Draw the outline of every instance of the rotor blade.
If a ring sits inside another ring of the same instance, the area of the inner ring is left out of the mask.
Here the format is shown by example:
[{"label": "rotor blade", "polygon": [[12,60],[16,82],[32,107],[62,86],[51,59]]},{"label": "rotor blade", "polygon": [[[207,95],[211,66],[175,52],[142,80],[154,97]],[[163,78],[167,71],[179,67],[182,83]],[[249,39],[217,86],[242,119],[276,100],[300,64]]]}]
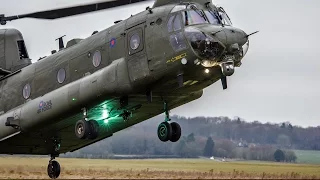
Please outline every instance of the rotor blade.
[{"label": "rotor blade", "polygon": [[112,0],[110,1],[104,2],[91,4],[83,5],[79,6],[69,7],[52,10],[43,11],[32,13],[20,15],[6,17],[2,15],[2,17],[0,14],[0,22],[5,23],[6,21],[10,21],[23,18],[27,18],[48,19],[55,19],[72,16],[91,12],[107,9],[113,8],[125,5],[148,1],[150,0]]},{"label": "rotor blade", "polygon": [[221,79],[222,84],[223,88],[223,90],[227,89],[227,77],[225,76],[224,75]]}]

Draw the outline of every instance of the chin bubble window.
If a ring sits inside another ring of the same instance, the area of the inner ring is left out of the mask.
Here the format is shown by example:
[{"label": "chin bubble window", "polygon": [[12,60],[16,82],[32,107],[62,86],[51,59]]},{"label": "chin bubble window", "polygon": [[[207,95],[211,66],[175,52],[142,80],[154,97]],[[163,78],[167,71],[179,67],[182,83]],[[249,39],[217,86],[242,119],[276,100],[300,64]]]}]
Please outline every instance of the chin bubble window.
[{"label": "chin bubble window", "polygon": [[27,99],[30,97],[31,93],[31,86],[28,84],[26,84],[23,89],[23,96],[26,100]]},{"label": "chin bubble window", "polygon": [[59,70],[57,74],[57,79],[58,83],[62,84],[65,80],[66,76],[66,73],[65,68],[64,70],[63,68]]},{"label": "chin bubble window", "polygon": [[177,33],[175,33],[171,35],[170,36],[170,41],[172,48],[176,51],[180,51],[186,48],[187,48],[183,35],[183,33],[181,32]]}]

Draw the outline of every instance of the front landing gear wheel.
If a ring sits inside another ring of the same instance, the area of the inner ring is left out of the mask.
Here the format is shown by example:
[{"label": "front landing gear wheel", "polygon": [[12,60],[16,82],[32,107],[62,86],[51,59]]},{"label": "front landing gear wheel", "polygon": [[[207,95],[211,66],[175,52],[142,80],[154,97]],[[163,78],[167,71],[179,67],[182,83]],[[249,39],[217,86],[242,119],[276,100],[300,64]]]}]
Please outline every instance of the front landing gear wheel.
[{"label": "front landing gear wheel", "polygon": [[55,179],[59,177],[60,173],[60,164],[56,161],[51,161],[48,166],[47,169],[48,176],[52,179]]},{"label": "front landing gear wheel", "polygon": [[175,122],[174,122],[170,124],[172,128],[172,135],[170,139],[171,142],[176,142],[180,139],[181,135],[181,128],[179,124]]},{"label": "front landing gear wheel", "polygon": [[76,123],[75,128],[75,132],[76,136],[80,139],[86,139],[88,136],[90,132],[90,126],[89,122],[88,122],[84,120],[80,120]]},{"label": "front landing gear wheel", "polygon": [[158,137],[161,141],[165,142],[171,139],[172,135],[172,129],[171,125],[167,122],[163,122],[158,126],[157,135],[158,133]]}]

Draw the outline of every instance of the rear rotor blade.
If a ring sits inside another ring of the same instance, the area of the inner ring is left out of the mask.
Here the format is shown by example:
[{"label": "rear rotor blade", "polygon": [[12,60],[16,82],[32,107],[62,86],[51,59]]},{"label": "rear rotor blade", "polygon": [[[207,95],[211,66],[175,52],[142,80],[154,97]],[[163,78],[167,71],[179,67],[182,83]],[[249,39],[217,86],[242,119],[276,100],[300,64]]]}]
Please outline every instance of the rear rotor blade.
[{"label": "rear rotor blade", "polygon": [[148,1],[150,0],[112,0],[110,1],[105,2],[90,4],[84,5],[71,7],[63,8],[52,10],[43,11],[32,13],[20,15],[5,17],[4,15],[0,15],[0,22],[3,26],[8,21],[10,21],[23,18],[27,18],[48,19],[55,19],[67,17],[82,14],[101,10],[113,8],[125,5]]}]

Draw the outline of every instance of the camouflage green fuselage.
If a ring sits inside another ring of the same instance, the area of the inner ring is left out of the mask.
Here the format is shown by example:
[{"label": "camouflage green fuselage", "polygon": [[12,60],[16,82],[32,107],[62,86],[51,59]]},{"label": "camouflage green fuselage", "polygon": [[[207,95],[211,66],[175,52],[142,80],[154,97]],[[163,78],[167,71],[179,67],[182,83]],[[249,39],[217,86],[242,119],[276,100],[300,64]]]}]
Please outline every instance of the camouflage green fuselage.
[{"label": "camouflage green fuselage", "polygon": [[[172,32],[168,31],[168,20],[172,14],[171,10],[176,6],[172,4],[153,8],[151,13],[147,10],[118,23],[107,29],[97,33],[77,43],[69,43],[67,47],[56,53],[24,68],[18,73],[0,81],[0,153],[27,154],[48,154],[52,153],[52,147],[47,142],[53,135],[62,138],[61,153],[72,151],[97,141],[81,140],[77,139],[74,134],[74,123],[83,117],[82,108],[88,108],[88,118],[96,120],[100,123],[100,135],[98,140],[111,136],[116,132],[155,116],[163,112],[163,102],[167,101],[171,109],[177,107],[201,97],[204,88],[216,82],[221,76],[221,71],[219,65],[208,68],[196,65],[195,61],[201,58],[194,52],[187,39],[183,39],[187,46],[181,50],[174,49],[170,42],[170,36],[175,33],[184,32],[184,28]],[[128,109],[133,110],[133,117],[127,122],[117,117],[122,111],[119,105],[119,99],[124,96],[129,96]],[[141,45],[136,49],[131,49],[130,38],[136,32],[141,34]],[[3,126],[8,117],[15,117],[19,122],[20,129]],[[208,24],[206,27],[196,26],[204,31],[217,32],[222,27]],[[93,56],[98,50],[101,54],[101,62],[98,67],[94,67]],[[31,86],[30,96],[26,100],[23,96],[23,89],[27,83]],[[66,73],[63,83],[58,82],[57,78],[59,69],[64,69]],[[232,38],[228,40],[226,31],[218,38],[224,40],[224,44],[229,45]],[[184,86],[178,87],[177,77],[179,74],[183,74]],[[147,102],[146,93],[150,89],[153,93],[153,102]],[[205,69],[209,69],[211,73],[204,73]],[[109,116],[104,118],[106,110]],[[199,4],[199,8],[206,8]]]}]

